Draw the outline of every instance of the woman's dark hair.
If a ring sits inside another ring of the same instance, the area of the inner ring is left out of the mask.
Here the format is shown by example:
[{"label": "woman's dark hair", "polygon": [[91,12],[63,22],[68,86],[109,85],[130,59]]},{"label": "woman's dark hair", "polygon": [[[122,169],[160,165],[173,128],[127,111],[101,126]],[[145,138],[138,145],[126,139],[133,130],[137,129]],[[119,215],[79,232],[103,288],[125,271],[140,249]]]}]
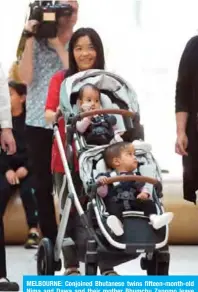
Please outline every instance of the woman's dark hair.
[{"label": "woman's dark hair", "polygon": [[14,81],[10,81],[8,84],[10,88],[12,88],[16,91],[19,96],[26,95],[27,93],[27,88],[25,84]]},{"label": "woman's dark hair", "polygon": [[96,31],[94,29],[90,28],[80,28],[74,32],[69,43],[69,49],[68,47],[69,57],[69,68],[67,72],[66,73],[66,77],[70,76],[78,72],[78,70],[76,62],[74,56],[74,48],[76,43],[80,37],[88,36],[89,37],[96,52],[96,61],[94,67],[94,69],[104,70],[105,64],[104,51],[102,42],[100,37]]}]

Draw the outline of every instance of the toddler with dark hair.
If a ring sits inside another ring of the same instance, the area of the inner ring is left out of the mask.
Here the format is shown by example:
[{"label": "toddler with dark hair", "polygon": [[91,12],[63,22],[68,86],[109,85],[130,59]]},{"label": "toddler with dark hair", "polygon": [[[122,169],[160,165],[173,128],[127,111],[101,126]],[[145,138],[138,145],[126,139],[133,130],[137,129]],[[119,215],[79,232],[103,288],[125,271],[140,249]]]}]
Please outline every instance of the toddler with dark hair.
[{"label": "toddler with dark hair", "polygon": [[[117,134],[115,134],[116,125],[117,121],[116,117],[112,115],[102,114],[101,115],[97,115],[93,117],[86,117],[81,121],[77,121],[76,127],[79,133],[83,134],[87,143],[95,145],[102,145],[109,144],[113,140],[118,141],[122,141],[121,137]],[[85,84],[80,90],[78,100],[80,104],[80,110],[83,112],[94,110],[98,110],[102,108],[101,105],[101,96],[100,91],[95,85],[89,84]]]},{"label": "toddler with dark hair", "polygon": [[143,211],[145,215],[149,217],[151,223],[154,229],[159,229],[172,221],[173,217],[173,213],[169,212],[158,215],[155,204],[152,199],[152,193],[153,189],[151,184],[146,183],[142,183],[134,181],[116,183],[112,185],[107,185],[107,178],[113,175],[134,175],[134,171],[137,169],[138,163],[135,155],[135,151],[132,143],[126,142],[118,142],[107,147],[104,152],[104,159],[107,167],[113,171],[113,172],[102,173],[98,175],[97,180],[102,185],[97,188],[98,195],[104,198],[105,204],[110,215],[107,220],[107,224],[114,233],[118,236],[123,235],[122,218],[122,212],[131,210],[138,211]]}]

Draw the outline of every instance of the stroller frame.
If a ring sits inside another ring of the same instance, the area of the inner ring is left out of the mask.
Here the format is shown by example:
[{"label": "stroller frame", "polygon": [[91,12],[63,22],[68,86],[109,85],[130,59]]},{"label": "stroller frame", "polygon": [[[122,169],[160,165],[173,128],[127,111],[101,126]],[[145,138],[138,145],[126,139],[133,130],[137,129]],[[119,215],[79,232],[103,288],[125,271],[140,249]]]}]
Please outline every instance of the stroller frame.
[{"label": "stroller frame", "polygon": [[[62,247],[64,242],[64,237],[69,217],[70,212],[73,202],[84,227],[89,232],[89,237],[87,245],[87,250],[85,262],[86,264],[86,274],[96,274],[97,268],[97,245],[101,246],[105,250],[105,248],[96,235],[91,225],[89,227],[89,221],[81,205],[73,183],[72,177],[70,171],[68,162],[66,158],[65,150],[63,146],[57,123],[54,126],[54,134],[56,138],[64,168],[65,174],[68,175],[64,179],[59,198],[59,202],[61,202],[66,183],[68,187],[68,195],[62,213],[62,217],[60,222],[54,249],[49,239],[43,238],[39,247],[37,266],[38,274],[54,274],[54,272],[60,270],[61,266],[60,256]],[[115,241],[106,230],[102,221],[96,205],[96,199],[92,197],[92,206],[99,226],[102,233],[108,242],[115,248],[119,250],[124,250],[128,254],[137,254],[146,253],[146,257],[141,259],[141,263],[142,269],[146,269],[148,274],[168,274],[169,259],[170,257],[167,247],[168,237],[168,226],[166,226],[166,235],[164,241],[156,244],[126,244]],[[165,271],[163,265],[161,269],[158,266],[158,271],[154,273],[154,265],[159,262],[160,263],[165,263]],[[132,216],[135,212],[131,211],[128,215]],[[45,264],[42,259],[43,255],[45,255]],[[159,202],[159,204],[161,214],[163,211]],[[156,260],[157,254],[161,255]],[[157,195],[155,199],[159,201]],[[149,266],[152,271],[149,272]],[[159,253],[155,252],[159,249]],[[70,246],[71,244],[65,244]]]}]

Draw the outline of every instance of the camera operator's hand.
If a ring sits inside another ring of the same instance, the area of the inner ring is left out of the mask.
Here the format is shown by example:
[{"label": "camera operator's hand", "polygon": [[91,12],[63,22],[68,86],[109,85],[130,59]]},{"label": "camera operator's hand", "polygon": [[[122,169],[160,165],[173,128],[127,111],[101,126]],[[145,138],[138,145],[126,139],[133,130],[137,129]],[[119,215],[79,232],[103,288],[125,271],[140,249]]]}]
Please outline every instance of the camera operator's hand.
[{"label": "camera operator's hand", "polygon": [[28,20],[26,24],[25,25],[24,29],[29,32],[35,32],[35,26],[36,26],[40,23],[36,20]]}]

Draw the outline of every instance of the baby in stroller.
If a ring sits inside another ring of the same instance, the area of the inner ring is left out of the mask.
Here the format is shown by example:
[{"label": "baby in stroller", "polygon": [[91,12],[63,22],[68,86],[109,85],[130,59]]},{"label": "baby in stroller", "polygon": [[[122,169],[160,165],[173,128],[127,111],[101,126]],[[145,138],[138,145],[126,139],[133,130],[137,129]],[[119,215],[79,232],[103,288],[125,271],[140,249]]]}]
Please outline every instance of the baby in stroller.
[{"label": "baby in stroller", "polygon": [[[50,275],[60,268],[60,257],[62,245],[68,245],[68,238],[64,238],[65,232],[72,240],[78,253],[78,259],[85,262],[85,275],[96,275],[98,266],[101,270],[106,271],[105,265],[113,267],[135,258],[144,253],[145,257],[141,267],[150,275],[168,275],[170,257],[168,247],[168,238],[169,230],[167,224],[172,220],[173,214],[165,212],[161,201],[162,191],[160,169],[151,152],[136,130],[140,125],[139,107],[136,95],[130,85],[117,75],[100,70],[91,70],[87,72],[80,72],[76,75],[66,79],[61,85],[60,107],[67,125],[67,149],[63,147],[57,124],[54,125],[54,133],[57,140],[66,176],[65,184],[69,191],[65,205],[61,210],[62,216],[54,249],[49,239],[43,239],[39,247],[37,263],[38,274]],[[92,118],[89,119],[86,127],[79,129],[80,121],[87,117],[93,117],[97,115],[115,115],[117,122],[109,124],[114,130],[113,135],[107,139],[109,143],[95,144],[88,145],[85,134],[92,132]],[[82,205],[80,198],[82,194],[79,190],[79,184],[76,184],[73,178],[73,169],[79,175],[87,203]],[[116,231],[113,226],[107,227],[107,221],[115,221],[116,217],[121,220],[124,229]],[[109,145],[115,134],[115,126],[117,127],[122,138],[125,142],[119,142]],[[91,103],[93,92],[95,96],[95,102],[90,112],[86,107],[85,94]],[[121,189],[126,181],[132,181],[129,185],[129,191],[119,191],[119,195],[113,191]],[[142,171],[144,166],[152,166],[152,173],[150,177]],[[131,150],[131,141],[135,149],[135,153],[139,163],[136,176],[134,175],[137,165],[134,155],[134,149]],[[103,199],[99,195],[99,186],[100,179],[103,186]],[[78,162],[79,168],[75,170],[73,166],[74,156]],[[108,154],[108,149],[113,149],[119,145],[117,152],[113,152],[112,155]],[[112,176],[112,172],[107,173],[107,167],[121,175]],[[70,212],[73,205],[76,210],[74,219]],[[130,140],[125,140],[124,134],[128,131],[130,135]],[[122,156],[124,152],[131,154],[123,160]],[[86,87],[90,82],[96,86],[96,91],[93,86]],[[119,182],[119,187],[114,186],[112,182]],[[122,195],[128,193],[126,199],[122,200]],[[153,184],[153,191],[146,183]],[[133,142],[139,140],[139,146]],[[103,157],[104,149],[105,151],[105,163]],[[138,184],[143,180],[145,185]],[[116,234],[120,234],[124,234],[115,238]],[[105,179],[109,180],[107,186]],[[78,219],[79,225],[75,223]],[[159,227],[165,225],[164,229]],[[156,217],[156,213],[161,215]],[[132,206],[137,203],[140,205]]]},{"label": "baby in stroller", "polygon": [[107,219],[107,224],[116,236],[120,236],[124,233],[121,221],[122,221],[122,212],[125,211],[135,210],[136,211],[140,210],[144,212],[144,215],[149,217],[150,222],[154,229],[159,229],[172,221],[173,217],[173,213],[167,212],[160,215],[156,215],[156,206],[152,199],[152,185],[139,182],[132,182],[134,181],[115,183],[112,185],[107,185],[108,177],[119,175],[132,175],[137,168],[138,162],[135,156],[135,151],[132,143],[126,142],[118,142],[107,147],[104,151],[104,160],[108,168],[113,170],[113,172],[102,173],[98,175],[96,179],[100,185],[97,190],[98,195],[104,198],[104,202],[106,206],[107,210],[110,215]]},{"label": "baby in stroller", "polygon": [[[119,134],[116,134],[116,126],[117,120],[115,116],[106,114],[97,115],[90,117],[86,117],[80,121],[76,122],[76,128],[79,133],[83,134],[87,144],[99,145],[103,145],[115,142],[122,141],[122,139]],[[100,90],[94,85],[88,83],[81,87],[78,95],[78,99],[81,113],[92,110],[97,110],[101,109],[101,97]]]}]

